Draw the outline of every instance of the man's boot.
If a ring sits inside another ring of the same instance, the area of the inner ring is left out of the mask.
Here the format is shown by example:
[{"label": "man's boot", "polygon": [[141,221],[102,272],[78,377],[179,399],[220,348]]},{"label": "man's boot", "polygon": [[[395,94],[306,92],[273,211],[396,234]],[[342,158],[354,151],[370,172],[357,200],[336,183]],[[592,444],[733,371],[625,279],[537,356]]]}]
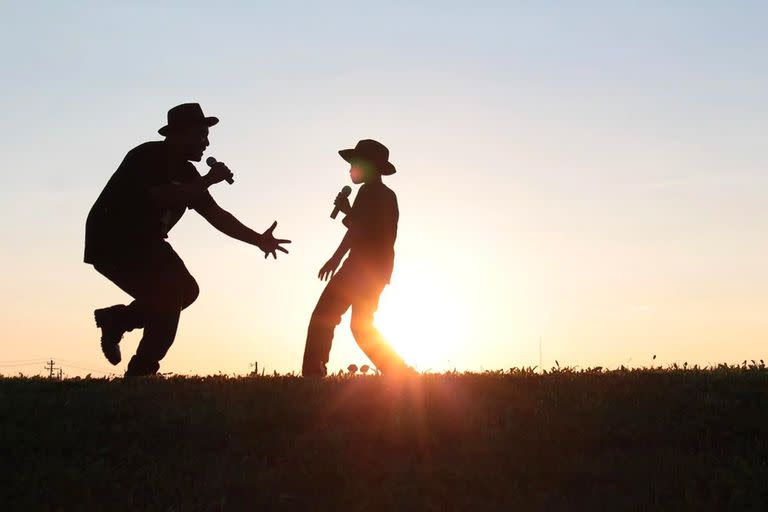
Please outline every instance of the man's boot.
[{"label": "man's boot", "polygon": [[125,377],[138,377],[155,375],[159,369],[159,362],[155,361],[146,361],[141,359],[138,355],[134,355],[129,362],[125,373]]},{"label": "man's boot", "polygon": [[112,365],[118,365],[121,361],[121,355],[119,343],[126,330],[123,318],[128,307],[124,305],[116,305],[111,307],[94,310],[94,316],[97,327],[101,328],[101,349],[106,358]]}]

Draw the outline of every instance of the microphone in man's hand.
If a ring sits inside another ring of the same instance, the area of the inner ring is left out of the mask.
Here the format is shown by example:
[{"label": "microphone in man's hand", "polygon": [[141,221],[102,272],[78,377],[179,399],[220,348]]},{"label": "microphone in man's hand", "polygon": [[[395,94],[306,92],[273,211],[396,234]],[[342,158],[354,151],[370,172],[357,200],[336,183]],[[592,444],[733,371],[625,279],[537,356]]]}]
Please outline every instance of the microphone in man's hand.
[{"label": "microphone in man's hand", "polygon": [[[214,157],[210,156],[206,159],[206,164],[210,166],[211,167],[218,163],[216,159]],[[225,179],[229,184],[233,184],[234,182],[233,177],[229,177]]]},{"label": "microphone in man's hand", "polygon": [[[339,195],[345,198],[348,198],[351,194],[352,190],[350,186],[344,186],[341,191]],[[336,206],[332,212],[330,216],[333,219],[335,219],[340,211],[340,210],[338,206]]]}]

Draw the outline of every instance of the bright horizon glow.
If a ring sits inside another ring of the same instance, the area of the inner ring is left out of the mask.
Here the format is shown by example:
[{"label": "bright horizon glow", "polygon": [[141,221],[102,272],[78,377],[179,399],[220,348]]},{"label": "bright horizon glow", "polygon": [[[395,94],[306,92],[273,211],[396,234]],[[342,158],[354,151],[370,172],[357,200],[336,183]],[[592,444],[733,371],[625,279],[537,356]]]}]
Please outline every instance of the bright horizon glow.
[{"label": "bright horizon glow", "polygon": [[451,362],[455,363],[456,354],[459,348],[470,333],[467,327],[474,319],[468,317],[466,299],[458,290],[451,290],[450,285],[426,269],[412,276],[405,276],[399,281],[404,284],[388,287],[382,297],[376,319],[376,324],[383,335],[408,364],[420,371],[443,371],[451,369]]}]

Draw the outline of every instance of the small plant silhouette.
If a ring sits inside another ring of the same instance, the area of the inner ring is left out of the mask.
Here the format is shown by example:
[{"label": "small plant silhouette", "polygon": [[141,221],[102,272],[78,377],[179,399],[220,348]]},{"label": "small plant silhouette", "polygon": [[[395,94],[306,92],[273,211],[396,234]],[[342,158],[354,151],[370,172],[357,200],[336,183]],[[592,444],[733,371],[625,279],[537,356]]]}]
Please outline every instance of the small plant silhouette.
[{"label": "small plant silhouette", "polygon": [[370,369],[369,365],[366,364],[366,365],[361,366],[360,371],[361,373],[365,375]]},{"label": "small plant silhouette", "polygon": [[352,375],[353,375],[358,371],[358,367],[354,364],[350,364],[347,368],[348,372]]}]

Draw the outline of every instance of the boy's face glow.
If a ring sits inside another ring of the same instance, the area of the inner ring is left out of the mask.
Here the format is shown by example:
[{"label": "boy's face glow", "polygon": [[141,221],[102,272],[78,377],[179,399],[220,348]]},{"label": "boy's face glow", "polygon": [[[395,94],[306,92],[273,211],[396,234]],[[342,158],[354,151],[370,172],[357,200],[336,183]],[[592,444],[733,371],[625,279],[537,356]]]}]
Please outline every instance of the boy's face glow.
[{"label": "boy's face glow", "polygon": [[351,179],[354,184],[358,184],[363,182],[365,173],[363,168],[354,164],[352,164],[350,168],[349,174]]},{"label": "boy's face glow", "polygon": [[351,179],[354,184],[358,184],[363,183],[367,181],[372,177],[374,173],[373,166],[363,161],[352,161],[349,173]]}]

